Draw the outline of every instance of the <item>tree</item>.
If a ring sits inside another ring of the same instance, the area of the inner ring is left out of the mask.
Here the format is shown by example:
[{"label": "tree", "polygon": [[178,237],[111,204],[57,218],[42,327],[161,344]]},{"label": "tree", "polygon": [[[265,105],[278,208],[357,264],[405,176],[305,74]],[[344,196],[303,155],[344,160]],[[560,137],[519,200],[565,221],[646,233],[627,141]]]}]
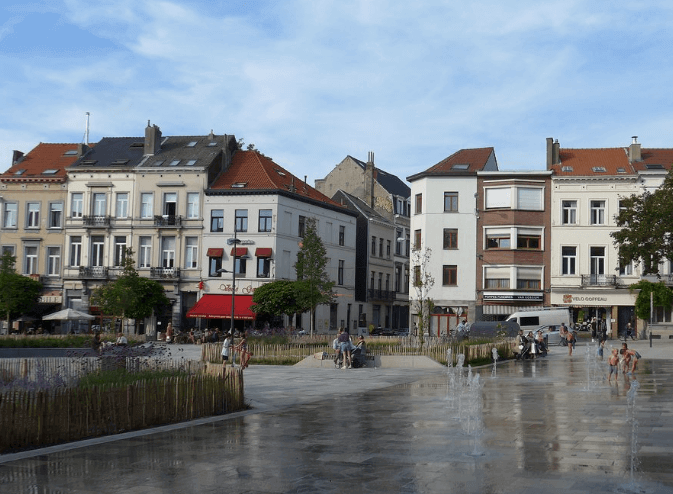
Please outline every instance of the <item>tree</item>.
[{"label": "tree", "polygon": [[654,283],[646,280],[642,280],[637,283],[631,285],[628,289],[632,292],[635,290],[640,290],[636,300],[635,307],[637,317],[646,321],[650,319],[651,313],[651,302],[654,307],[670,307],[673,300],[673,291],[662,282]]},{"label": "tree", "polygon": [[411,263],[413,267],[413,277],[412,284],[415,290],[416,296],[413,300],[413,307],[416,311],[418,324],[416,330],[421,346],[423,345],[425,330],[430,328],[430,317],[434,306],[434,302],[429,296],[430,291],[435,282],[434,278],[429,271],[428,266],[432,253],[431,247],[413,249],[411,257]]},{"label": "tree", "polygon": [[295,265],[297,280],[296,284],[297,302],[302,307],[307,307],[310,311],[310,335],[314,334],[314,323],[315,309],[318,305],[331,303],[333,299],[332,289],[334,285],[325,270],[327,263],[326,250],[317,232],[315,219],[307,218],[305,226],[305,234],[298,253]]},{"label": "tree", "polygon": [[287,280],[278,280],[264,284],[256,289],[253,295],[253,301],[254,305],[250,309],[257,314],[265,314],[277,316],[284,315],[292,316],[294,314],[300,312],[305,312],[310,307],[299,305],[298,300],[299,296],[297,292],[298,287],[296,282]]},{"label": "tree", "polygon": [[660,263],[667,259],[673,259],[673,223],[671,219],[673,215],[673,176],[670,172],[660,188],[653,192],[646,192],[641,195],[632,195],[621,200],[621,209],[616,218],[617,225],[621,229],[610,234],[618,250],[620,263],[624,265],[633,262],[637,265],[643,263],[643,275],[653,275],[658,274]]},{"label": "tree", "polygon": [[122,319],[122,328],[124,318],[130,318],[135,320],[136,330],[140,320],[151,316],[154,310],[164,305],[169,305],[170,301],[166,296],[163,286],[157,281],[146,278],[140,277],[135,269],[132,249],[126,248],[122,275],[115,280],[106,283],[96,289],[92,295],[92,303],[99,306],[104,314],[113,316]]},{"label": "tree", "polygon": [[21,315],[33,309],[37,305],[42,287],[41,283],[26,276],[16,273],[15,268],[16,258],[6,251],[0,259],[0,313],[6,316],[7,324],[9,329],[11,317]]}]

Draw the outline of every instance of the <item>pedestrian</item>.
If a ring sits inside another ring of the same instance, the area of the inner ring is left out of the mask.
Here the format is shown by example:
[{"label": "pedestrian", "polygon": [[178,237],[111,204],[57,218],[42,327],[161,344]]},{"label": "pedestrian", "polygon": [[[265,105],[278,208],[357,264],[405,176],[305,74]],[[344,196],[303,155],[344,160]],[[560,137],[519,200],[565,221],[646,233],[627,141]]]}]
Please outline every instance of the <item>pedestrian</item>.
[{"label": "pedestrian", "polygon": [[617,381],[618,371],[619,359],[618,350],[615,348],[613,348],[610,357],[608,361],[609,367],[608,383],[611,383],[611,378],[614,373],[615,376],[615,381]]},{"label": "pedestrian", "polygon": [[632,327],[630,322],[628,323],[627,324],[625,337],[625,341],[627,338],[631,338],[633,340],[635,340]]},{"label": "pedestrian", "polygon": [[252,355],[252,353],[248,351],[246,333],[244,332],[241,340],[238,345],[234,347],[240,354],[241,364],[241,368],[243,369],[247,368],[250,359]]},{"label": "pedestrian", "polygon": [[226,365],[229,359],[232,343],[232,337],[230,333],[227,333],[224,340],[222,350],[223,369],[226,369]]},{"label": "pedestrian", "polygon": [[96,331],[92,339],[92,349],[98,354],[100,353],[101,345],[101,341],[100,332]]},{"label": "pedestrian", "polygon": [[572,356],[576,341],[576,331],[572,331],[571,333],[570,330],[567,334],[566,339],[568,343],[569,352],[568,356]]},{"label": "pedestrian", "polygon": [[334,360],[335,365],[338,365],[338,361],[340,353],[340,349],[339,336],[343,333],[344,329],[343,328],[339,328],[337,336],[333,341],[332,343],[332,347],[335,351],[335,355]]},{"label": "pedestrian", "polygon": [[340,346],[340,350],[343,355],[343,369],[351,368],[351,346],[352,344],[348,332],[344,331],[338,335],[338,341]]},{"label": "pedestrian", "polygon": [[605,338],[601,337],[600,340],[598,347],[597,354],[597,356],[601,359],[599,360],[603,360],[604,352],[605,340],[606,342]]}]

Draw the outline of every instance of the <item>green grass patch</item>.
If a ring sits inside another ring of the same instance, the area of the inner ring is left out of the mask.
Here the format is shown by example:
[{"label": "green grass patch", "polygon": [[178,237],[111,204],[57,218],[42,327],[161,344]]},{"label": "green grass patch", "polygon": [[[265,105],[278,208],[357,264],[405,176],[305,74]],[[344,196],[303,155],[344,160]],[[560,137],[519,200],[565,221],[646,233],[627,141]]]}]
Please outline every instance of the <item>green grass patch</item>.
[{"label": "green grass patch", "polygon": [[[43,336],[4,336],[0,337],[0,348],[90,348],[93,335],[77,335],[49,336],[45,335]],[[113,336],[108,337],[102,336],[102,342],[109,341],[114,343],[115,339]],[[131,337],[128,344],[134,344],[139,342]]]},{"label": "green grass patch", "polygon": [[160,380],[166,378],[184,376],[190,375],[187,372],[175,370],[145,371],[129,373],[124,369],[98,371],[84,376],[79,382],[79,388],[87,388],[97,386],[123,387],[141,381],[145,381]]}]

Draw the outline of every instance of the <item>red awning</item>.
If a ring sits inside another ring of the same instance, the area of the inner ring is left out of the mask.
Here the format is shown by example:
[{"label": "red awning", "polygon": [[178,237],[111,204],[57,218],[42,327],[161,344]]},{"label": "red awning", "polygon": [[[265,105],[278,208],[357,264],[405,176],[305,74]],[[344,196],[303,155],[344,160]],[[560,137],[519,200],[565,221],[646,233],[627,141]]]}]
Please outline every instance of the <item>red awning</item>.
[{"label": "red awning", "polygon": [[272,248],[264,248],[258,247],[255,252],[255,256],[258,257],[267,258],[272,256]]},{"label": "red awning", "polygon": [[224,248],[209,248],[207,251],[207,257],[222,257],[224,252]]},{"label": "red awning", "polygon": [[[216,295],[206,294],[188,311],[186,316],[192,318],[223,319],[227,319],[231,317],[232,301],[232,295]],[[241,320],[254,320],[257,315],[249,309],[253,304],[252,295],[236,295],[234,298],[234,318]]]},{"label": "red awning", "polygon": [[234,256],[239,257],[247,255],[248,251],[249,250],[245,247],[233,247],[231,251],[231,255]]}]

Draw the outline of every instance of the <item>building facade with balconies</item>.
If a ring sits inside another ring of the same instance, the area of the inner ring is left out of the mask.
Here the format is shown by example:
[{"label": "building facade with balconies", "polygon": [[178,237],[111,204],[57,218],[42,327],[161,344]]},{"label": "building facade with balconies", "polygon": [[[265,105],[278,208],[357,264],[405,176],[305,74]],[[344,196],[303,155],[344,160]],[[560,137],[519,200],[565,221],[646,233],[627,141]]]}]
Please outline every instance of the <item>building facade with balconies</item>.
[{"label": "building facade with balconies", "polygon": [[82,147],[75,144],[53,144],[41,143],[25,155],[19,151],[14,152],[12,166],[0,176],[0,206],[2,213],[0,228],[0,245],[3,253],[10,252],[16,259],[16,272],[30,277],[42,283],[43,287],[39,302],[32,314],[26,314],[39,320],[40,316],[60,309],[63,298],[64,213],[67,194],[66,168],[77,159]]},{"label": "building facade with balconies", "polygon": [[[623,330],[629,322],[636,327],[634,306],[637,294],[629,291],[629,286],[641,279],[640,266],[620,264],[618,252],[610,233],[617,230],[615,219],[621,207],[621,200],[631,195],[637,195],[660,186],[673,161],[673,149],[642,149],[635,136],[629,147],[593,149],[562,149],[557,141],[547,138],[547,168],[553,171],[551,219],[552,237],[551,266],[551,303],[556,306],[570,307],[574,322],[584,322],[596,317],[613,336]],[[662,318],[670,321],[670,308],[662,308]],[[662,266],[662,274],[670,272],[670,261],[668,266]]]}]

